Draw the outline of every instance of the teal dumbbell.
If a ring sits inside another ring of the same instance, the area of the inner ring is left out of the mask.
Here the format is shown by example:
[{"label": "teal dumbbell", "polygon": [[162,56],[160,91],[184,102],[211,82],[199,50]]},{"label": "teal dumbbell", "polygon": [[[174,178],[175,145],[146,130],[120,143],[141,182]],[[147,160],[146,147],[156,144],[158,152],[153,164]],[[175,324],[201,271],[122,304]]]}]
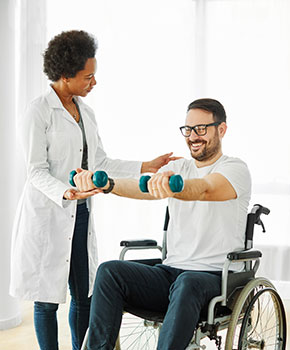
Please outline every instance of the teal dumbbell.
[{"label": "teal dumbbell", "polygon": [[[108,180],[108,176],[106,172],[104,171],[97,171],[93,174],[92,179],[92,181],[96,187],[100,188],[105,186],[106,185]],[[76,187],[73,177],[78,173],[74,170],[70,172],[69,178],[69,182],[72,186]]]},{"label": "teal dumbbell", "polygon": [[[172,192],[177,193],[181,192],[183,190],[184,186],[183,177],[182,179],[181,175],[172,175],[169,179],[169,185]],[[147,175],[145,176],[141,176],[140,180],[139,181],[139,187],[142,192],[149,192],[148,189],[147,184],[151,176]]]}]

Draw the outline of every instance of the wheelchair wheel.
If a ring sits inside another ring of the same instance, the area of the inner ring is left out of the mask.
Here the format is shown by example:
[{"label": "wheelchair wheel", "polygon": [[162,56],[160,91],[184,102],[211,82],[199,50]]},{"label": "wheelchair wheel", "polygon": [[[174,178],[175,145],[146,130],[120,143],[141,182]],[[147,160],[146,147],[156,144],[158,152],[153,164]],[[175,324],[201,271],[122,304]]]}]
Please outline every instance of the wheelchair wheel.
[{"label": "wheelchair wheel", "polygon": [[235,304],[229,325],[226,339],[225,350],[261,349],[274,350],[285,350],[286,342],[286,324],[285,313],[282,301],[271,282],[263,278],[256,278],[248,283],[241,292]]},{"label": "wheelchair wheel", "polygon": [[119,338],[116,344],[115,350],[137,350],[141,349],[146,350],[155,350],[157,347],[158,338],[161,325],[159,322],[149,321],[130,314],[126,312],[123,316],[121,328],[120,329]]}]

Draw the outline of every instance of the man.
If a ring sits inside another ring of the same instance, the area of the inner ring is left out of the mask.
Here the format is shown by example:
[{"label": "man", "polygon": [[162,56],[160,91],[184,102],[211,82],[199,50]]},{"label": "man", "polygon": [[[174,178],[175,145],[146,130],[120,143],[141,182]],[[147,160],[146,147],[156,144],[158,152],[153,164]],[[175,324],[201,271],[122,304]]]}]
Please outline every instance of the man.
[{"label": "man", "polygon": [[[250,174],[245,163],[238,159],[223,155],[221,142],[227,130],[225,109],[218,101],[211,99],[200,99],[189,104],[185,125],[180,128],[189,148],[192,159],[180,159],[163,167],[158,174],[152,176],[148,183],[149,194],[141,193],[138,187],[138,181],[131,179],[120,179],[106,185],[105,189],[110,188],[115,195],[139,199],[154,199],[169,198],[169,207],[170,217],[167,242],[167,256],[162,265],[152,267],[136,263],[123,261],[112,261],[104,263],[98,268],[92,300],[88,346],[88,350],[103,349],[113,349],[121,323],[123,308],[127,305],[138,308],[166,312],[158,343],[158,350],[174,350],[185,349],[190,341],[199,318],[201,310],[215,296],[220,294],[221,271],[227,252],[243,249],[247,215],[247,208],[250,200],[251,184]],[[91,172],[82,172],[74,179],[81,191],[92,191]],[[169,186],[169,177],[177,173],[181,174],[184,180],[184,190],[179,193],[173,193]]]}]

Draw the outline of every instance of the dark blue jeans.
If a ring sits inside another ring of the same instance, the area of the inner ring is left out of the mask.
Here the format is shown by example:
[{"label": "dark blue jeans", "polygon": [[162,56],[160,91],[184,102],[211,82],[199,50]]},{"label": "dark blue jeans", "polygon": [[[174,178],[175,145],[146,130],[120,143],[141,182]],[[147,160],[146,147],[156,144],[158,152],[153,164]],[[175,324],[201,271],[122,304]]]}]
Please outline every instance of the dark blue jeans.
[{"label": "dark blue jeans", "polygon": [[[88,298],[89,279],[88,274],[88,263],[87,242],[88,222],[89,214],[85,203],[77,206],[76,220],[73,237],[71,258],[69,280],[69,285],[71,297],[71,301],[69,315],[69,322],[71,331],[73,350],[79,350],[83,341],[89,320],[90,298]],[[34,307],[34,321],[37,338],[41,350],[58,350],[57,310],[58,304],[51,303],[35,302]]]},{"label": "dark blue jeans", "polygon": [[158,350],[182,350],[186,348],[192,338],[194,330],[198,322],[201,310],[215,296],[220,295],[221,272],[192,271],[177,269],[164,265],[148,266],[126,261],[109,261],[100,265],[97,273],[91,305],[88,346],[89,350],[112,350],[116,341],[121,323],[123,309],[127,305],[138,308],[158,311],[166,313],[158,342]]}]

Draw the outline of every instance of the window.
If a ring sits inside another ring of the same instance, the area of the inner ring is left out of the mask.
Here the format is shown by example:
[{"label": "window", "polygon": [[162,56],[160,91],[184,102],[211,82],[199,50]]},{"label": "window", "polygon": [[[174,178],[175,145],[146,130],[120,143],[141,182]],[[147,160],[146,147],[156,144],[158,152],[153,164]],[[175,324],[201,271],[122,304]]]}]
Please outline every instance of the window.
[{"label": "window", "polygon": [[[166,152],[174,151],[176,155],[189,156],[178,128],[183,123],[187,105],[196,98],[211,97],[218,99],[224,104],[228,117],[228,131],[224,141],[224,153],[242,158],[248,163],[253,179],[253,203],[260,202],[271,209],[271,215],[264,220],[268,232],[264,235],[257,233],[256,241],[270,244],[281,243],[290,245],[289,224],[290,194],[290,161],[289,112],[288,103],[290,92],[290,23],[289,19],[290,3],[284,0],[162,0],[156,1],[116,0],[104,1],[82,0],[82,6],[75,0],[63,1],[49,0],[47,4],[47,39],[64,30],[83,29],[96,35],[99,41],[97,83],[96,89],[86,100],[95,110],[102,137],[108,156],[126,159],[149,159]],[[101,245],[113,244],[113,248],[100,250],[102,259],[116,257],[119,251],[117,240],[139,234],[153,237],[162,227],[164,203],[142,203],[116,198],[98,198],[100,239],[104,230],[113,239],[109,242],[101,241]],[[120,221],[107,220],[107,215],[119,215]],[[166,132],[161,137],[159,131],[166,124]],[[148,222],[148,215],[152,215],[153,220]],[[146,209],[146,219],[141,215]],[[115,127],[111,128],[112,121]]]}]

